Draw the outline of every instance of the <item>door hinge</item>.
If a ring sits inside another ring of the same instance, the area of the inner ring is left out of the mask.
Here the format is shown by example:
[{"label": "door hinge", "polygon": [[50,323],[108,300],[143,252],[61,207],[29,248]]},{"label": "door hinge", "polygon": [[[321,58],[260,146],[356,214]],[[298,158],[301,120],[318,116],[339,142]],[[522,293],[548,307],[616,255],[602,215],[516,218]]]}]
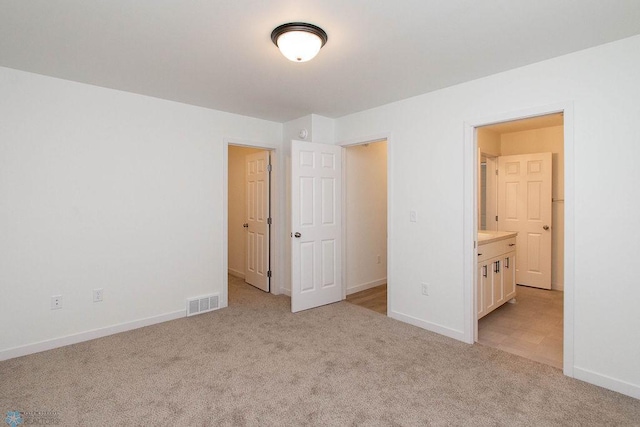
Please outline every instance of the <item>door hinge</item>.
[{"label": "door hinge", "polygon": [[270,172],[272,171],[272,165],[270,164],[268,165],[267,166],[267,171]]},{"label": "door hinge", "polygon": [[267,224],[270,225],[272,225],[272,219],[270,216],[267,220]]},{"label": "door hinge", "polygon": [[496,169],[495,172],[496,175],[498,175],[498,169]]},{"label": "door hinge", "polygon": [[269,271],[267,271],[267,277],[270,278],[272,277],[272,273],[269,269]]},{"label": "door hinge", "polygon": [[496,214],[495,219],[495,221],[498,222],[498,217]]}]

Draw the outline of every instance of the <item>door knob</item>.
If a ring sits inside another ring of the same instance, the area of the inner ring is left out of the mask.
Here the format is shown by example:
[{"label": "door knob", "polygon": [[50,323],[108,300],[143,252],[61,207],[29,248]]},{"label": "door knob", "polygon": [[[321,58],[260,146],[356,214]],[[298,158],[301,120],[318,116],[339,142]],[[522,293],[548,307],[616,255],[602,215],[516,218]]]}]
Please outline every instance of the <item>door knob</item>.
[{"label": "door knob", "polygon": [[549,230],[549,226],[548,225],[544,225],[543,228],[545,230]]},{"label": "door knob", "polygon": [[301,233],[297,232],[293,235],[297,238],[300,238],[301,237]]},{"label": "door knob", "polygon": [[244,228],[248,228],[249,224],[248,226],[248,223],[244,223],[243,226]]}]

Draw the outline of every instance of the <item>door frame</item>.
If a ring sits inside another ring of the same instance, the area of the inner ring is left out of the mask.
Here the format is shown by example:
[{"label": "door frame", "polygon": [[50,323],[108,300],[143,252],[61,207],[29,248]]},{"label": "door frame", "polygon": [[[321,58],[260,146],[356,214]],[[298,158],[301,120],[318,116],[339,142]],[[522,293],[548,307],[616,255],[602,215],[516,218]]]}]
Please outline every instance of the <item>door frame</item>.
[{"label": "door frame", "polygon": [[563,374],[570,377],[574,377],[574,297],[575,277],[574,262],[575,254],[574,245],[575,241],[574,234],[575,227],[574,218],[575,204],[574,181],[574,111],[572,101],[556,104],[536,107],[524,110],[506,112],[464,122],[464,139],[463,156],[464,166],[463,179],[464,193],[463,244],[464,266],[463,274],[464,308],[464,341],[472,345],[476,341],[478,333],[478,321],[475,313],[477,294],[476,260],[477,256],[478,166],[477,127],[557,113],[564,113],[564,192],[565,204],[564,219],[565,223],[564,238],[564,303],[563,360]]},{"label": "door frame", "polygon": [[[272,274],[270,282],[270,293],[277,295],[280,291],[283,280],[282,263],[282,251],[283,245],[281,236],[284,222],[280,201],[282,197],[280,184],[282,159],[282,150],[274,144],[227,137],[223,141],[223,164],[222,173],[223,193],[222,198],[223,210],[221,227],[222,231],[222,274],[220,279],[223,284],[220,299],[220,308],[228,307],[228,177],[229,145],[267,150],[271,152],[271,161],[272,169],[271,176],[270,205],[271,215],[273,219],[270,230],[270,263]],[[280,283],[277,287],[274,283]]]},{"label": "door frame", "polygon": [[346,299],[347,285],[346,271],[347,253],[346,249],[347,239],[346,208],[346,199],[347,195],[346,186],[346,170],[345,166],[346,148],[354,146],[384,141],[386,141],[387,159],[387,223],[387,251],[386,255],[387,265],[387,317],[393,317],[392,303],[394,299],[392,281],[390,274],[393,270],[393,260],[392,241],[390,237],[393,235],[392,228],[392,221],[394,210],[391,202],[393,195],[393,172],[392,168],[393,162],[393,153],[392,134],[388,132],[351,139],[336,143],[343,148],[342,153],[343,160],[342,179],[342,216],[343,220],[342,225],[342,269],[341,273],[343,286],[342,295],[343,300]]}]

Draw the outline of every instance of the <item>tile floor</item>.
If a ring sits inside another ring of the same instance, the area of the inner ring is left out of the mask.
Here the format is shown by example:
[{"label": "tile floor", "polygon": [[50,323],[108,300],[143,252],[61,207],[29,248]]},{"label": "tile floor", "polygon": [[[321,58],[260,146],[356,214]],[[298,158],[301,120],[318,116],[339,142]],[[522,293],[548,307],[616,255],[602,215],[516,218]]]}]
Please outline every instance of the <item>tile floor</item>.
[{"label": "tile floor", "polygon": [[563,292],[538,289],[522,286],[517,286],[516,304],[506,303],[478,321],[478,343],[500,349],[533,360],[562,369],[563,347]]}]

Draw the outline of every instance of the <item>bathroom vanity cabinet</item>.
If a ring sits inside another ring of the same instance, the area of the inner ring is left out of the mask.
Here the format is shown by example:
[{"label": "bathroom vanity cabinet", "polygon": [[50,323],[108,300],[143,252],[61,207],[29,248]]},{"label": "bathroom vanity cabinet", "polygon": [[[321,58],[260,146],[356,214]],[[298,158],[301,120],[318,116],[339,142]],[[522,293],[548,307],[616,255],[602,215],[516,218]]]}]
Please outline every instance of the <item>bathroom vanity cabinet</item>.
[{"label": "bathroom vanity cabinet", "polygon": [[516,294],[516,284],[515,280],[516,266],[516,232],[488,232],[483,231],[478,233],[478,260],[477,269],[478,273],[477,288],[477,315],[479,319],[505,303],[515,298]]}]

